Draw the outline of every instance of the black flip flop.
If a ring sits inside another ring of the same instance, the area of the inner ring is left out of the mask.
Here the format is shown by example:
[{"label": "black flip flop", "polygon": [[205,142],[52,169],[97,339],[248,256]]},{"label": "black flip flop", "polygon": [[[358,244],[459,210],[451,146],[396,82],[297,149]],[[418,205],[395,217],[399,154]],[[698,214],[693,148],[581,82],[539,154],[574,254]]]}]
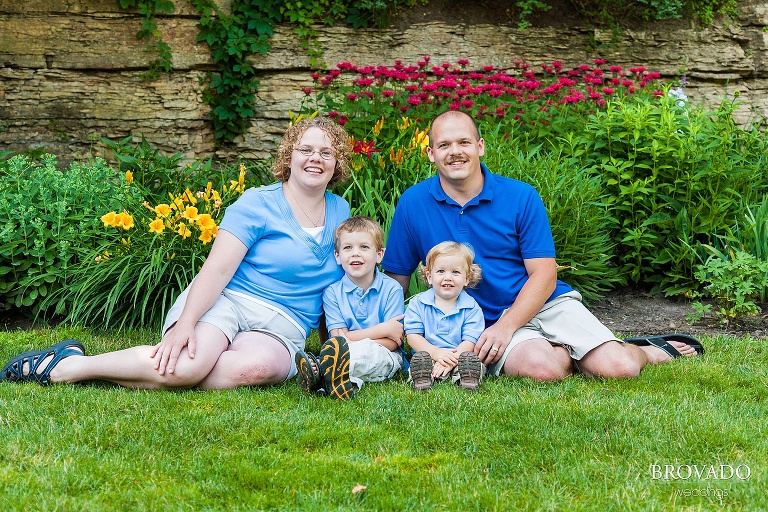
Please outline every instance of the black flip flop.
[{"label": "black flip flop", "polygon": [[694,348],[698,355],[703,355],[705,351],[703,346],[699,340],[689,335],[676,333],[644,337],[630,338],[624,339],[624,342],[633,344],[639,346],[653,346],[662,350],[674,359],[683,355],[668,341],[677,341],[685,343]]}]

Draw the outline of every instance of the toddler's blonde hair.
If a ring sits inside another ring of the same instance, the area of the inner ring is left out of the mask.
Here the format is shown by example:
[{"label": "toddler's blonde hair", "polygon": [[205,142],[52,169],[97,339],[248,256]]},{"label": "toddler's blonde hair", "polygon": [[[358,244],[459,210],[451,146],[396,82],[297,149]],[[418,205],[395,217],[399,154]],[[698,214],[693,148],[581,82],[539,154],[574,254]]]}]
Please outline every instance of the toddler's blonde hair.
[{"label": "toddler's blonde hair", "polygon": [[479,283],[482,277],[481,269],[479,265],[473,262],[474,258],[474,251],[466,244],[450,241],[445,241],[433,247],[428,253],[425,259],[425,264],[421,266],[420,271],[421,277],[426,281],[428,275],[433,267],[435,261],[439,256],[448,255],[457,255],[463,258],[466,262],[467,278],[467,287],[473,288]]}]

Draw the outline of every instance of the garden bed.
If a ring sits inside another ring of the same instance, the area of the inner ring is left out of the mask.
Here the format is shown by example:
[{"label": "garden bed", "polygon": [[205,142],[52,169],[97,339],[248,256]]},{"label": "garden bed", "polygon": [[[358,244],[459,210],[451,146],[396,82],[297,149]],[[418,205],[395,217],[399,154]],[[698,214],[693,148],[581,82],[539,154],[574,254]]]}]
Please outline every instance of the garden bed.
[{"label": "garden bed", "polygon": [[[740,338],[748,336],[758,339],[768,337],[768,304],[761,304],[763,313],[740,320],[726,323],[711,314],[691,324],[687,318],[693,311],[690,301],[650,294],[637,288],[626,287],[608,291],[601,300],[588,304],[593,313],[619,336],[661,334],[675,331],[696,335],[704,335],[713,337],[724,335]],[[10,331],[19,330],[28,330],[34,327],[34,321],[15,310],[0,312],[0,330]]]}]

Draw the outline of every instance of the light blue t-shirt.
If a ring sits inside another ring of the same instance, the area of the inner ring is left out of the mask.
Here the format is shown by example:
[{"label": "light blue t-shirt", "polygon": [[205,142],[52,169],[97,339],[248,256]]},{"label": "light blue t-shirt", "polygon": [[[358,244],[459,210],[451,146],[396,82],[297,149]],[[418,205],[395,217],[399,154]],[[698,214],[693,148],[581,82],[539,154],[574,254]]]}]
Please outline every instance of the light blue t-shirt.
[{"label": "light blue t-shirt", "polygon": [[347,274],[324,290],[323,299],[323,305],[326,317],[326,323],[329,333],[332,329],[345,328],[352,331],[368,328],[403,314],[404,310],[404,295],[403,290],[399,283],[393,279],[376,270],[373,283],[365,292],[351,281]]},{"label": "light blue t-shirt", "polygon": [[342,276],[342,270],[335,260],[333,252],[334,248],[333,231],[341,222],[350,216],[349,204],[339,196],[326,192],[325,225],[319,242],[309,234],[298,224],[282,191],[282,182],[263,187],[248,189],[238,200],[227,208],[219,228],[235,235],[249,250],[226,288],[233,291],[244,293],[276,306],[296,320],[308,336],[310,328],[317,327],[322,308],[322,293],[325,288]]},{"label": "light blue t-shirt", "polygon": [[456,306],[447,314],[435,305],[435,294],[432,288],[411,298],[405,314],[404,325],[406,334],[422,334],[428,342],[439,348],[455,349],[463,341],[470,341],[476,343],[485,328],[485,324],[482,310],[476,301],[464,291],[459,294]]}]

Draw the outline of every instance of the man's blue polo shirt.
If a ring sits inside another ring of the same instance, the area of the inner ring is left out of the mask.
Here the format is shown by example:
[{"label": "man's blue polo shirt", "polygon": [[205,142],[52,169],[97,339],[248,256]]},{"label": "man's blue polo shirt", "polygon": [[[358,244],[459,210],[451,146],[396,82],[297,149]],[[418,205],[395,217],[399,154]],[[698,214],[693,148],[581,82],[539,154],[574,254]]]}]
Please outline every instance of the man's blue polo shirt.
[{"label": "man's blue polo shirt", "polygon": [[[461,207],[443,191],[438,176],[431,177],[407,189],[401,197],[396,208],[382,265],[386,271],[409,276],[431,248],[441,242],[449,240],[466,243],[475,251],[475,262],[481,266],[483,279],[475,289],[465,289],[481,305],[487,326],[495,323],[505,309],[512,305],[528,278],[523,260],[534,258],[555,258],[555,249],[547,214],[541,198],[533,187],[518,180],[493,174],[481,163],[485,183],[480,194]],[[558,279],[556,288],[549,300],[571,290],[570,286]]]},{"label": "man's blue polo shirt", "polygon": [[455,349],[463,341],[477,342],[485,327],[483,313],[476,301],[463,290],[458,296],[456,305],[450,312],[444,313],[435,303],[435,296],[434,289],[430,289],[411,298],[404,319],[405,334],[422,334],[429,343],[439,348]]}]

